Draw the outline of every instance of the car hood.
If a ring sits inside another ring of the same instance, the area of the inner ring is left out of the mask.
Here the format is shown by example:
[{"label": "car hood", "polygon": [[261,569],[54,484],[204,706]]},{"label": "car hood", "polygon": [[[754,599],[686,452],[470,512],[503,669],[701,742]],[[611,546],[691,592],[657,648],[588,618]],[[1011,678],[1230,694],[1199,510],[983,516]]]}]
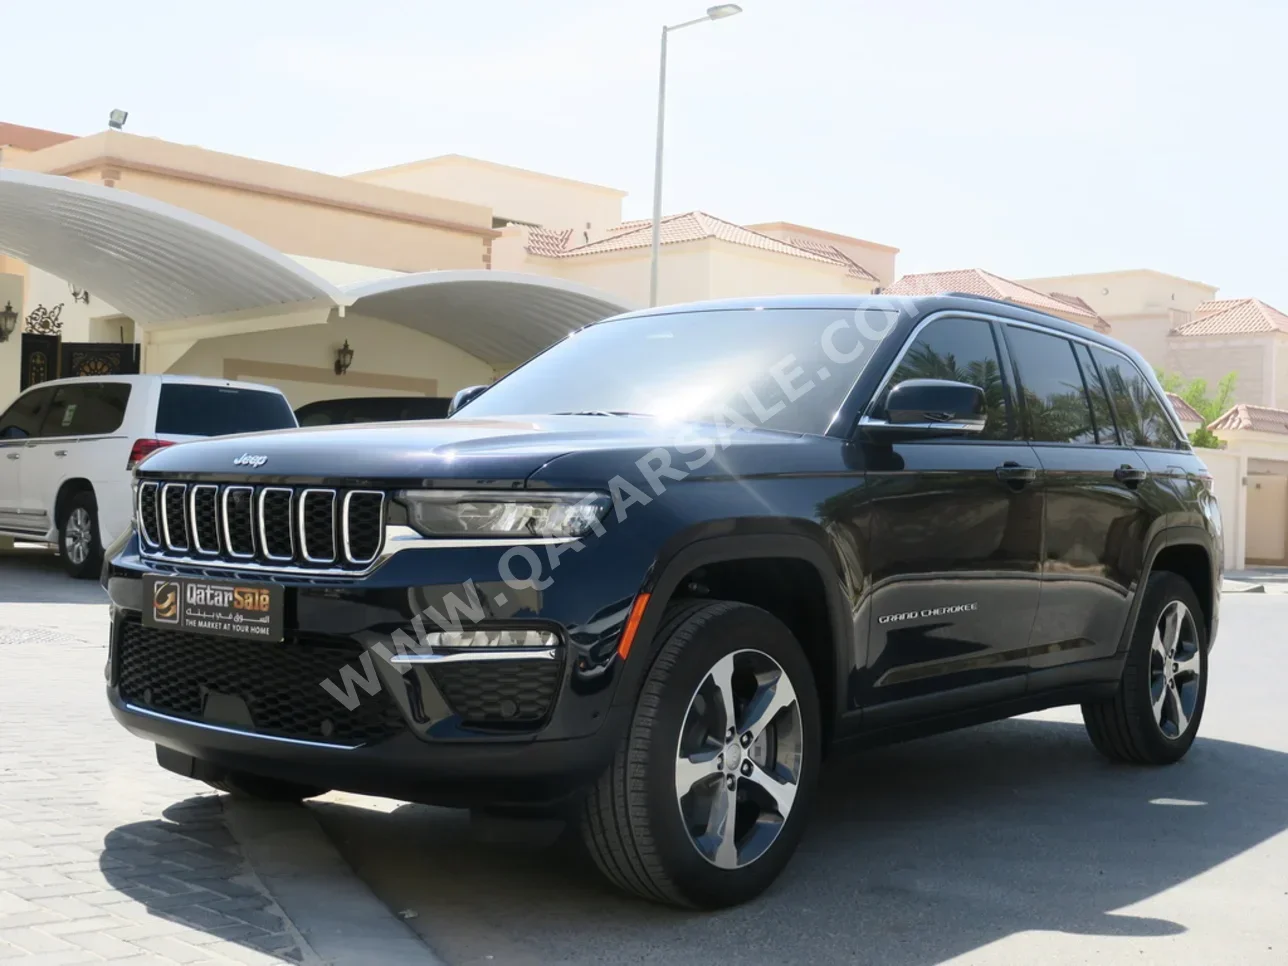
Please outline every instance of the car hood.
[{"label": "car hood", "polygon": [[[520,483],[550,461],[571,453],[601,451],[637,451],[693,440],[715,431],[711,428],[640,417],[600,416],[527,416],[508,418],[434,420],[393,423],[356,424],[214,438],[158,450],[141,465],[137,475],[215,478],[258,477],[268,481],[313,480],[395,480],[404,482],[454,480],[505,483]],[[733,430],[738,446],[780,442],[796,438],[783,433],[754,430]]]}]

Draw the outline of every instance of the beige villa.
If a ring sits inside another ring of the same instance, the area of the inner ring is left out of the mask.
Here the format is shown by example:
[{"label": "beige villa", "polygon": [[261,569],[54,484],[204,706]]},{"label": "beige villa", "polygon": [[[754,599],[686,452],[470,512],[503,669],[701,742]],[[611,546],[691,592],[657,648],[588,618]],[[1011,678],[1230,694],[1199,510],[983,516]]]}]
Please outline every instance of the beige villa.
[{"label": "beige villa", "polygon": [[[648,223],[623,221],[621,190],[452,154],[343,178],[111,130],[81,138],[12,125],[0,125],[0,308],[11,303],[30,332],[54,316],[63,343],[137,346],[141,370],[258,380],[282,387],[294,404],[350,395],[403,394],[446,396],[465,386],[490,381],[581,324],[647,304],[650,252]],[[695,211],[666,218],[662,234],[660,302],[669,303],[735,295],[817,292],[868,293],[893,279],[897,248],[788,223],[742,226]],[[6,404],[23,381],[20,335],[0,344],[0,405]],[[195,291],[203,280],[223,290],[177,301],[160,276],[177,271]],[[85,235],[84,205],[105,225],[131,225],[133,230]],[[345,375],[334,373],[335,352],[347,341],[355,354]],[[228,261],[221,280],[210,278],[217,248]],[[275,276],[277,288],[256,289],[257,271]],[[85,187],[76,198],[66,197],[64,178]]]}]

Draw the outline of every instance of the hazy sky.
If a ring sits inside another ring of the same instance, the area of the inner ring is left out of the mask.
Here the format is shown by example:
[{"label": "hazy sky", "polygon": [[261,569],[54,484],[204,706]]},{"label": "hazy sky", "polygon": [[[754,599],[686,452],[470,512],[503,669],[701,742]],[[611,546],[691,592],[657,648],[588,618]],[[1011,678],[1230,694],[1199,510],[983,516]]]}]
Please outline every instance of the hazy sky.
[{"label": "hazy sky", "polygon": [[[1064,0],[744,0],[742,16],[672,34],[665,211],[700,209],[736,221],[790,220],[899,246],[901,272],[978,266],[1012,277],[1146,266],[1219,285],[1223,296],[1258,295],[1288,311],[1288,65],[1288,0]],[[0,119],[80,134],[102,129],[111,107],[131,111],[127,131],[342,174],[444,153],[462,153],[623,188],[628,218],[650,212],[659,27],[701,15],[707,0],[418,0],[267,0],[206,3],[0,0],[4,37]]]}]

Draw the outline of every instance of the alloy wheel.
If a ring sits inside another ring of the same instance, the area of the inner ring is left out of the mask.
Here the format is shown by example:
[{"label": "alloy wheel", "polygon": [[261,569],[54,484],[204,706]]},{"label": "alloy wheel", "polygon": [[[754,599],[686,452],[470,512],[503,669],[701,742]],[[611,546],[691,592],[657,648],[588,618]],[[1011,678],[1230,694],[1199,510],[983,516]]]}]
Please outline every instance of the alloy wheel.
[{"label": "alloy wheel", "polygon": [[678,742],[675,775],[677,803],[692,844],[707,861],[722,869],[736,869],[749,865],[768,851],[789,817],[800,781],[804,745],[803,726],[798,698],[789,677],[776,660],[761,651],[746,649],[723,656],[713,667],[692,695]]},{"label": "alloy wheel", "polygon": [[1179,600],[1171,600],[1163,610],[1156,625],[1151,646],[1149,679],[1152,710],[1156,721],[1165,737],[1175,741],[1185,734],[1195,710],[1200,688],[1201,660],[1199,637],[1193,617],[1187,607]]},{"label": "alloy wheel", "polygon": [[64,549],[70,561],[77,566],[83,565],[89,556],[93,537],[93,523],[89,512],[83,508],[76,508],[70,515],[65,526],[64,541]]}]

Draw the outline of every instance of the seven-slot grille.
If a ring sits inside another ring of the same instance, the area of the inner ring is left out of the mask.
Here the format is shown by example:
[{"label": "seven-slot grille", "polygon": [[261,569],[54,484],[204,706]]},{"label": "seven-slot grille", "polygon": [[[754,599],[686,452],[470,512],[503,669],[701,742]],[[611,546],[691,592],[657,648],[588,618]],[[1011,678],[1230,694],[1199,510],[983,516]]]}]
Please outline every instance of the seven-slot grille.
[{"label": "seven-slot grille", "polygon": [[201,484],[143,481],[139,484],[136,512],[140,537],[148,555],[218,563],[323,569],[362,569],[376,560],[384,543],[385,495],[382,491],[315,487],[254,486],[246,484]]}]

